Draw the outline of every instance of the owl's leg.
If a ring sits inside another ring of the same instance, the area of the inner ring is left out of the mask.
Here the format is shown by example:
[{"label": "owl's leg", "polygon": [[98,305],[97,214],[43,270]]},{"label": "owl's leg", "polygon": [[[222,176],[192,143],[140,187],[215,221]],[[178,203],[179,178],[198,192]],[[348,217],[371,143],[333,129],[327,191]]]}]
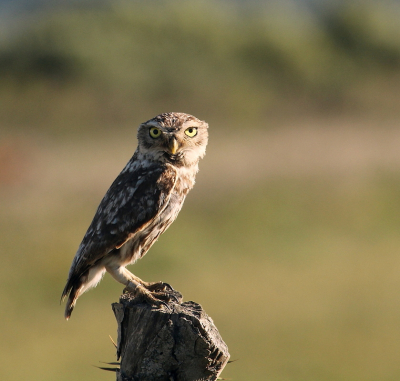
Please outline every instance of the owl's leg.
[{"label": "owl's leg", "polygon": [[[114,279],[126,286],[125,291],[132,292],[135,296],[148,303],[160,307],[162,304],[166,305],[164,301],[168,301],[172,298],[179,302],[178,298],[174,295],[164,292],[158,286],[156,290],[156,286],[165,285],[161,282],[151,283],[144,282],[133,274],[123,266],[106,266],[106,270],[112,275]],[[154,288],[154,291],[151,289]]]},{"label": "owl's leg", "polygon": [[106,266],[106,271],[110,273],[113,278],[117,281],[123,284],[128,287],[130,286],[133,288],[143,284],[143,281],[138,277],[137,277],[128,270],[123,266],[109,264],[107,265]]},{"label": "owl's leg", "polygon": [[161,282],[146,282],[142,280],[138,277],[133,274],[123,266],[114,265],[106,265],[106,270],[112,275],[114,279],[123,284],[128,286],[128,281],[134,284],[134,285],[139,284],[146,288],[148,290],[152,292],[158,292],[167,290],[174,291],[174,289],[167,283]]}]

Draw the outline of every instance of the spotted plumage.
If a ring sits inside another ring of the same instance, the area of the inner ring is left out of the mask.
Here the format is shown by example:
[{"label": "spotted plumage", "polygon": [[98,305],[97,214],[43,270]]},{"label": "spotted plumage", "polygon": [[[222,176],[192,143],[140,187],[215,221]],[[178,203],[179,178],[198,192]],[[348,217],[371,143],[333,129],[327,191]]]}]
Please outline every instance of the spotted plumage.
[{"label": "spotted plumage", "polygon": [[143,257],[160,235],[167,229],[177,216],[189,191],[194,186],[199,160],[204,156],[208,138],[208,124],[186,113],[163,113],[140,125],[138,131],[138,146],[133,156],[111,186],[102,200],[73,260],[66,285],[62,295],[62,299],[68,296],[64,317],[69,318],[79,296],[84,292],[97,285],[107,270],[114,278],[139,294],[148,302],[158,305],[158,298],[166,284],[159,283],[147,283],[132,274],[124,267]]}]

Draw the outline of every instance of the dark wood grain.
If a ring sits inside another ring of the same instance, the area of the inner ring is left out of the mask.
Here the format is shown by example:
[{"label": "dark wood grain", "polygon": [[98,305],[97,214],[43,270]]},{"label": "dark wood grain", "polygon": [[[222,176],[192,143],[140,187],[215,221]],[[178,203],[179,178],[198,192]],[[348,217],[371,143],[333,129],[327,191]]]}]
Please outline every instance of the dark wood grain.
[{"label": "dark wood grain", "polygon": [[120,368],[117,372],[117,381],[195,381],[216,380],[229,360],[229,355],[227,346],[221,337],[211,318],[207,315],[200,305],[194,302],[186,302],[182,303],[168,302],[160,308],[155,308],[145,303],[139,303],[128,294],[121,295],[120,302],[112,305],[118,324],[117,356],[120,361]]}]

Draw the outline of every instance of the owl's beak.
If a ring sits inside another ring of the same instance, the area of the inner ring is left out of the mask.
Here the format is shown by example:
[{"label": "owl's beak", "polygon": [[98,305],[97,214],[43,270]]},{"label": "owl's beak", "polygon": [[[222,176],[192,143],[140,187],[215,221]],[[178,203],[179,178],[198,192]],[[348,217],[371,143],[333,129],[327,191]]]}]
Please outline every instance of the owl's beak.
[{"label": "owl's beak", "polygon": [[179,147],[178,143],[175,137],[172,137],[169,142],[169,149],[172,155],[175,155]]}]

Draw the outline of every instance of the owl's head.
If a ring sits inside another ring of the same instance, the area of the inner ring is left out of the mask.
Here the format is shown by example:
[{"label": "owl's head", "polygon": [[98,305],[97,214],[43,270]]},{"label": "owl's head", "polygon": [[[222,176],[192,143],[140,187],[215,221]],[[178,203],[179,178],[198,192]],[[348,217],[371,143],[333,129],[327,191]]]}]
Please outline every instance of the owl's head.
[{"label": "owl's head", "polygon": [[208,124],[191,115],[182,113],[171,112],[161,114],[140,125],[138,131],[138,151],[155,160],[163,162],[169,162],[178,165],[189,165],[196,164],[205,154],[206,147],[208,140]]}]

